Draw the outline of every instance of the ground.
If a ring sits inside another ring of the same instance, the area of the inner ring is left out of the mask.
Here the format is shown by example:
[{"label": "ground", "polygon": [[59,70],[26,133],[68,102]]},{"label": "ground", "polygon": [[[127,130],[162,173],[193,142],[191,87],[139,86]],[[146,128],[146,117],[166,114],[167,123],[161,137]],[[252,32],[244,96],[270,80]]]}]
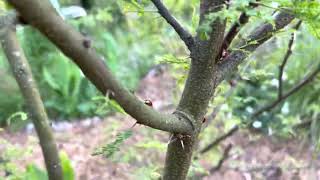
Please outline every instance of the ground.
[{"label": "ground", "polygon": [[[165,152],[169,137],[167,133],[154,130],[144,126],[138,125],[133,126],[135,121],[127,115],[117,114],[102,119],[96,117],[80,121],[55,123],[53,127],[59,150],[66,152],[71,160],[76,173],[77,179],[82,180],[120,179],[156,179],[161,172],[165,156]],[[266,179],[271,180],[300,180],[320,179],[320,170],[314,167],[318,166],[319,162],[311,161],[312,157],[307,145],[302,143],[297,139],[283,140],[273,137],[262,136],[258,134],[251,135],[245,130],[241,130],[234,135],[226,140],[217,148],[199,157],[190,170],[191,174],[195,175],[192,179],[197,179],[205,171],[201,171],[196,164],[200,164],[206,171],[215,166],[222,153],[219,149],[222,149],[229,144],[233,145],[228,157],[225,161],[220,169],[213,174],[204,176],[202,179],[241,180]],[[152,100],[154,108],[164,111],[170,112],[174,106],[169,102],[174,102],[172,89],[175,87],[175,82],[166,69],[161,67],[150,71],[140,83],[139,90],[135,93],[143,100]],[[43,161],[35,133],[30,129],[15,133],[4,131],[0,132],[0,138],[6,139],[16,147],[25,150],[30,149],[31,152],[14,162],[23,168],[27,164],[34,163],[43,168]],[[92,156],[91,154],[99,147],[114,140],[116,135],[127,130],[132,130],[134,134],[120,146],[120,150],[110,160],[101,156]],[[0,152],[4,151],[5,145],[0,145]],[[212,135],[213,140],[217,135]],[[205,146],[201,142],[199,146]]]}]

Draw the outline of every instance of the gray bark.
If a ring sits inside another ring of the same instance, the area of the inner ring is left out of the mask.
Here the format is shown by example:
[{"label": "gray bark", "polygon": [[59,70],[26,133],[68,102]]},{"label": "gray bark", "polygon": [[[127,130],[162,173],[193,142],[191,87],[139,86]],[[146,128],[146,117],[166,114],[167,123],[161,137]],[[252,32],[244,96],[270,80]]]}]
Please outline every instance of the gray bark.
[{"label": "gray bark", "polygon": [[48,172],[48,176],[50,180],[62,180],[63,176],[59,158],[58,150],[55,141],[51,128],[49,124],[47,115],[44,108],[40,95],[32,76],[31,70],[22,49],[19,44],[16,34],[14,25],[10,27],[6,28],[6,33],[3,34],[1,38],[1,44],[3,48],[11,67],[13,73],[23,95],[29,111],[29,117],[33,121],[40,143],[46,166]]}]

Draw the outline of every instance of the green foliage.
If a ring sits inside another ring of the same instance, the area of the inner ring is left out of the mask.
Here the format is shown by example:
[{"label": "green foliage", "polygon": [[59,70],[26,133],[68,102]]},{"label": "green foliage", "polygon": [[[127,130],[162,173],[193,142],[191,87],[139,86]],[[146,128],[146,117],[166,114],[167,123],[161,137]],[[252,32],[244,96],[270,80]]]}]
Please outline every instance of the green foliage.
[{"label": "green foliage", "polygon": [[282,0],[278,2],[280,2],[280,6],[279,7],[292,10],[296,16],[298,18],[304,21],[304,23],[308,25],[309,30],[312,34],[318,38],[320,38],[320,29],[319,31],[320,25],[320,15],[319,17],[320,11],[320,3],[318,0],[312,1],[292,0]]},{"label": "green foliage", "polygon": [[102,147],[97,149],[92,155],[102,155],[106,158],[110,158],[112,155],[120,150],[120,145],[122,145],[124,141],[131,137],[132,136],[132,132],[131,130],[127,130],[122,132],[116,135],[116,139],[111,143],[107,144],[106,145]]},{"label": "green foliage", "polygon": [[[7,175],[5,179],[8,180],[48,180],[47,172],[36,165],[32,164],[27,165],[25,171],[21,170],[18,166],[17,161],[18,161],[29,156],[32,151],[31,149],[27,149],[19,147],[10,143],[3,139],[0,139],[2,145],[6,147],[0,154],[0,172],[5,172]],[[60,152],[60,156],[61,164],[64,180],[75,180],[75,173],[70,160],[65,152]],[[0,180],[4,179],[0,177]]]},{"label": "green foliage", "polygon": [[[18,145],[12,144],[6,140],[1,138],[0,139],[0,143],[2,146],[0,153],[0,172],[4,173],[7,175],[6,179],[8,180],[23,179],[26,177],[23,170],[21,170],[16,162],[22,158],[24,158],[30,155],[31,151],[30,147],[29,149],[19,147]],[[0,180],[5,179],[0,177]]]},{"label": "green foliage", "polygon": [[28,180],[48,180],[48,177],[46,172],[35,165],[33,164],[27,166],[25,174],[25,178],[23,179]]},{"label": "green foliage", "polygon": [[190,62],[188,59],[189,58],[182,58],[173,56],[175,55],[170,54],[166,54],[157,62],[160,64],[167,64],[178,67],[179,68],[183,68],[185,70],[189,70]]},{"label": "green foliage", "polygon": [[18,119],[23,121],[27,120],[28,117],[26,113],[22,112],[18,112],[11,114],[11,115],[7,120],[7,125],[10,125],[11,123],[14,119]]},{"label": "green foliage", "polygon": [[[281,103],[269,112],[265,112],[256,118],[252,119],[251,115],[256,111],[262,107],[269,104],[277,99],[278,93],[278,79],[279,67],[287,50],[287,45],[292,31],[287,32],[277,34],[273,40],[266,44],[256,52],[250,56],[248,64],[242,65],[240,72],[241,78],[233,77],[237,84],[237,88],[234,90],[234,94],[226,100],[226,104],[222,106],[227,108],[220,113],[220,118],[224,119],[236,116],[240,118],[242,123],[250,123],[252,122],[261,123],[260,129],[266,133],[270,134],[275,134],[284,137],[290,137],[296,135],[293,126],[305,120],[309,120],[320,116],[314,115],[317,111],[319,107],[318,103],[319,101],[319,76],[311,83],[289,98],[284,102]],[[303,25],[297,33],[293,48],[293,53],[289,59],[285,68],[283,85],[284,93],[288,92],[295,85],[302,80],[304,76],[316,68],[320,62],[316,60],[318,55],[318,45],[320,42],[308,33],[308,25]],[[214,100],[225,99],[226,88],[216,95],[218,96]],[[229,86],[227,83],[221,87]],[[233,109],[232,114],[229,110]]]},{"label": "green foliage", "polygon": [[109,99],[108,95],[106,96],[98,96],[93,98],[93,101],[97,103],[97,105],[96,114],[101,115],[105,115],[111,112],[118,112],[124,114],[126,113],[123,109],[116,101],[112,100]]},{"label": "green foliage", "polygon": [[161,174],[159,173],[159,169],[160,168],[151,166],[149,167],[144,167],[140,168],[135,172],[133,177],[135,178],[133,179],[146,180],[156,180],[161,178]]},{"label": "green foliage", "polygon": [[19,88],[15,80],[11,74],[11,72],[9,68],[8,62],[4,56],[3,52],[1,50],[0,55],[0,77],[1,75],[0,82],[0,100],[1,98],[0,105],[0,126],[5,126],[7,122],[8,117],[12,115],[14,113],[21,110],[23,106],[22,97],[21,92],[20,94]]},{"label": "green foliage", "polygon": [[119,2],[123,8],[122,7],[123,11],[136,11],[139,15],[143,15],[144,13],[144,8],[143,3],[145,4],[146,1],[144,0],[145,1],[131,0],[120,0]]},{"label": "green foliage", "polygon": [[23,32],[20,33],[24,49],[33,71],[34,76],[37,82],[47,110],[50,117],[55,118],[77,117],[93,115],[95,107],[93,102],[89,102],[92,97],[97,95],[97,92],[92,85],[89,85],[89,83],[82,74],[78,67],[72,63],[49,42],[43,36],[31,29],[25,28]]},{"label": "green foliage", "polygon": [[166,144],[163,143],[159,141],[155,140],[149,140],[145,142],[140,142],[135,145],[136,147],[148,149],[156,149],[164,152],[166,148]]},{"label": "green foliage", "polygon": [[66,180],[75,180],[75,174],[74,170],[72,166],[71,160],[69,159],[67,154],[63,151],[59,154],[60,156],[60,160],[63,173],[63,179]]},{"label": "green foliage", "polygon": [[[46,171],[41,169],[37,166],[33,164],[27,166],[26,171],[23,175],[24,178],[21,179],[28,180],[47,180],[48,178],[47,172]],[[74,180],[75,178],[75,173],[70,160],[65,152],[61,151],[63,152],[60,152],[60,159],[62,170],[63,176],[63,180]]]},{"label": "green foliage", "polygon": [[[69,21],[72,25],[91,38],[93,46],[104,58],[107,65],[120,81],[131,90],[135,89],[140,79],[154,63],[154,58],[157,54],[161,54],[164,48],[162,48],[157,37],[150,37],[146,36],[150,31],[147,25],[144,32],[140,30],[141,26],[145,26],[145,24],[137,20],[130,21],[130,24],[116,17],[120,17],[131,18],[121,12],[119,7],[121,3],[117,3],[105,4],[99,8],[95,8],[88,16],[77,20]],[[43,36],[29,27],[25,27],[18,30],[19,37],[32,68],[33,73],[43,99],[50,118],[57,119],[66,119],[91,116],[96,115],[96,109],[101,108],[97,102],[92,100],[93,97],[97,97],[99,94],[95,88],[83,75],[78,68],[72,63]],[[5,100],[0,102],[0,119],[5,125],[5,121],[13,112],[22,111],[23,102],[19,92],[19,90],[11,76],[6,74],[8,68],[7,64],[0,65],[6,75],[1,78],[0,82],[4,81],[5,87],[0,86],[0,97],[7,97],[8,95],[13,98],[1,98]],[[110,101],[106,112],[111,112],[115,109],[120,110],[118,106],[112,101]],[[95,3],[104,4],[99,1]],[[113,14],[122,14],[116,16]],[[146,52],[145,49],[151,49]]]}]

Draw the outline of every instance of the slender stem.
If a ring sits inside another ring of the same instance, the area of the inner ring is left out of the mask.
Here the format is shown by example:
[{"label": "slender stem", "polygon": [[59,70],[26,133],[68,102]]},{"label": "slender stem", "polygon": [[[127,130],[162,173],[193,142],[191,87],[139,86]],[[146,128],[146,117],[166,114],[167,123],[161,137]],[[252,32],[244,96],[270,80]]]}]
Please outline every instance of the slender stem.
[{"label": "slender stem", "polygon": [[44,108],[41,98],[33,78],[32,75],[31,70],[22,49],[19,44],[15,31],[15,27],[11,27],[7,29],[6,34],[2,36],[1,44],[3,48],[9,62],[14,75],[24,97],[29,110],[30,119],[32,119],[36,131],[39,139],[47,170],[48,174],[50,180],[59,180],[63,179],[62,171],[57,148],[54,137],[49,124],[47,115]]},{"label": "slender stem", "polygon": [[176,20],[176,18],[172,16],[172,15],[166,7],[161,1],[162,0],[151,0],[158,10],[159,14],[171,25],[180,37],[184,42],[190,51],[192,50],[194,44],[194,40],[192,36],[187,30],[182,27],[180,23]]},{"label": "slender stem", "polygon": [[281,96],[281,97],[276,99],[276,100],[269,104],[261,108],[254,113],[253,113],[252,117],[256,117],[263,113],[264,112],[272,110],[274,108],[280,103],[285,100],[289,97],[294,94],[307,85],[317,76],[320,71],[320,65],[318,65],[318,67],[312,72],[308,75],[307,75],[298,83],[293,87],[286,93]]},{"label": "slender stem", "polygon": [[[250,17],[246,12],[242,12],[239,17],[237,22],[233,23],[233,25],[232,25],[227,33],[224,38],[223,44],[220,51],[219,56],[216,58],[219,59],[223,56],[222,55],[224,50],[227,50],[231,43],[238,34],[240,30],[241,26],[243,26],[247,23],[248,23]],[[249,6],[252,8],[254,8],[258,6],[257,4],[249,3]]]},{"label": "slender stem", "polygon": [[221,168],[223,164],[229,157],[230,152],[232,148],[232,144],[229,144],[225,149],[223,153],[222,157],[219,161],[217,165],[209,170],[209,173],[212,174],[216,172],[221,169]]},{"label": "slender stem", "polygon": [[[284,69],[286,65],[288,60],[292,53],[292,49],[295,38],[295,32],[291,33],[291,37],[288,44],[288,48],[285,55],[283,60],[280,66],[279,67],[278,86],[278,98],[281,98],[283,90],[283,77]],[[296,30],[298,30],[302,22],[303,21],[299,21],[295,27],[293,28]]]},{"label": "slender stem", "polygon": [[239,126],[235,126],[232,128],[226,133],[217,138],[212,142],[200,151],[200,154],[203,154],[207,152],[219,144],[226,139],[231,136],[236,132],[239,130]]},{"label": "slender stem", "polygon": [[[268,40],[273,37],[273,32],[279,31],[281,29],[288,25],[294,18],[294,17],[290,12],[285,11],[278,13],[275,18],[275,27],[273,27],[273,25],[269,23],[265,23],[254,29],[246,39],[248,39],[240,42],[236,47],[245,47],[241,49],[237,48],[236,50],[231,51],[231,52],[219,65],[218,63],[217,84],[221,83],[224,79],[228,77],[237,70],[238,66],[248,57],[249,53],[254,51],[261,45]],[[256,42],[254,43],[249,43],[251,42]]]},{"label": "slender stem", "polygon": [[215,173],[220,170],[224,162],[229,158],[231,149],[232,149],[232,144],[228,144],[226,148],[224,150],[222,156],[219,160],[217,164],[213,167],[209,169],[208,173],[206,173],[196,174],[193,179],[202,179],[207,176],[210,175],[214,174]]}]

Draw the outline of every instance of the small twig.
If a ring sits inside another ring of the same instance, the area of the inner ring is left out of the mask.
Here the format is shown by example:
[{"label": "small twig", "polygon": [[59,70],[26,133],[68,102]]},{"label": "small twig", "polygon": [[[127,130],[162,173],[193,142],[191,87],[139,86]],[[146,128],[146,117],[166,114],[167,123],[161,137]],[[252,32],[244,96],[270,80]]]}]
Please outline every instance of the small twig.
[{"label": "small twig", "polygon": [[[225,167],[225,169],[230,170],[238,171],[239,172],[244,172],[255,173],[263,171],[267,170],[266,169],[275,167],[275,165],[273,164],[269,164],[267,165],[258,165],[250,167],[234,167],[228,166],[230,167]],[[309,165],[301,166],[297,166],[295,167],[293,166],[279,167],[283,170],[287,172],[299,170],[304,170],[312,168],[310,163]],[[319,166],[318,167],[319,169]]]},{"label": "small twig", "polygon": [[[282,97],[283,89],[283,77],[284,69],[288,61],[288,60],[292,53],[292,49],[295,38],[295,32],[293,32],[292,34],[291,32],[291,37],[288,44],[288,48],[285,55],[283,60],[280,66],[279,67],[278,85],[278,98],[280,99]],[[302,22],[301,20],[295,25],[294,29],[297,30],[298,30]]]},{"label": "small twig", "polygon": [[311,82],[317,75],[320,71],[320,65],[318,65],[318,66],[313,72],[308,75],[307,75],[296,85],[292,88],[285,94],[280,97],[282,98],[279,98],[271,103],[261,108],[254,113],[253,114],[252,116],[253,118],[258,116],[262,113],[266,111],[269,111],[275,107],[284,100],[291,96],[292,95],[297,92],[302,88]]},{"label": "small twig", "polygon": [[[226,35],[225,35],[222,46],[221,47],[219,55],[217,58],[220,59],[223,55],[223,51],[228,49],[230,45],[233,40],[238,34],[240,30],[240,27],[244,25],[249,21],[249,17],[250,17],[246,12],[242,12],[239,17],[238,21],[234,23],[233,24],[230,28]],[[249,7],[254,8],[258,6],[257,4],[249,3]]]},{"label": "small twig", "polygon": [[193,178],[194,179],[202,179],[207,176],[213,174],[219,170],[220,170],[223,164],[230,156],[230,152],[232,148],[232,144],[228,144],[226,148],[225,148],[222,156],[219,160],[217,164],[218,165],[216,165],[208,170],[208,172],[204,173],[195,174]]},{"label": "small twig", "polygon": [[229,158],[229,154],[232,148],[232,144],[229,144],[225,149],[221,158],[216,166],[211,168],[209,171],[210,174],[212,174],[216,172],[221,169],[222,166],[225,161]]},{"label": "small twig", "polygon": [[297,124],[293,125],[293,129],[298,129],[309,128],[311,126],[312,120],[306,120]]},{"label": "small twig", "polygon": [[178,21],[173,17],[169,11],[161,1],[162,0],[151,0],[158,10],[159,14],[172,26],[179,36],[184,42],[190,51],[191,51],[192,48],[194,44],[194,39],[192,35],[185,29],[184,29]]},{"label": "small twig", "polygon": [[273,7],[269,5],[259,2],[250,2],[250,4],[260,6],[271,9],[278,11],[285,10],[290,10],[288,8],[282,7]]},{"label": "small twig", "polygon": [[216,146],[221,142],[227,138],[231,136],[236,132],[239,130],[239,126],[235,126],[232,128],[226,133],[222,135],[216,139],[211,143],[204,148],[200,151],[200,154],[203,154],[207,152],[211,149]]}]

